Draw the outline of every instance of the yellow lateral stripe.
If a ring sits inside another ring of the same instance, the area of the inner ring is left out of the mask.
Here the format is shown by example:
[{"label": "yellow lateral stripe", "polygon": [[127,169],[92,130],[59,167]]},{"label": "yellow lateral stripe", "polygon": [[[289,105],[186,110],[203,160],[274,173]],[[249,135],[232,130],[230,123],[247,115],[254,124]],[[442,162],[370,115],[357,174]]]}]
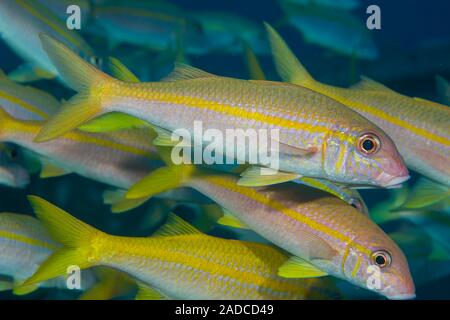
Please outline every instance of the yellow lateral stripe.
[{"label": "yellow lateral stripe", "polygon": [[[60,139],[66,139],[81,143],[92,144],[102,147],[104,147],[140,156],[143,156],[149,159],[154,160],[159,159],[157,155],[154,155],[148,151],[124,144],[122,144],[105,139],[103,139],[86,134],[79,131],[71,131],[62,136]],[[36,122],[23,122],[15,121],[10,128],[10,130],[15,130],[20,132],[24,132],[29,134],[36,135],[42,127],[40,125],[36,125]]]},{"label": "yellow lateral stripe", "polygon": [[[301,123],[297,121],[290,120],[280,117],[269,115],[259,112],[250,112],[244,109],[232,106],[227,104],[209,101],[199,98],[180,96],[172,94],[166,94],[166,98],[158,98],[158,101],[169,103],[190,108],[205,109],[218,113],[236,117],[243,119],[248,119],[265,123],[266,124],[278,126],[290,129],[301,130],[316,133],[326,133],[331,130],[327,127],[315,124]],[[140,100],[144,99],[154,101],[155,99],[151,97],[147,98],[140,96],[135,96],[131,95],[131,97]],[[350,135],[341,133],[341,136],[347,139],[351,139]]]},{"label": "yellow lateral stripe", "polygon": [[44,119],[48,119],[48,115],[44,112],[38,108],[24,101],[17,97],[7,94],[6,92],[0,91],[0,98],[6,99],[7,100],[11,103],[16,104],[25,109],[33,113],[38,115]]},{"label": "yellow lateral stripe", "polygon": [[355,264],[354,268],[351,275],[354,278],[355,277],[359,269],[361,263],[361,259],[360,255],[357,255],[357,260]]},{"label": "yellow lateral stripe", "polygon": [[16,0],[18,4],[38,19],[42,21],[49,26],[56,32],[67,40],[73,43],[76,47],[81,49],[83,47],[82,46],[79,40],[74,37],[66,30],[62,28],[50,20],[48,19],[34,8],[28,5],[28,4],[21,0]]},{"label": "yellow lateral stripe", "polygon": [[362,103],[345,98],[339,95],[327,90],[317,90],[317,88],[311,87],[311,89],[317,91],[321,91],[328,96],[338,101],[347,106],[352,106],[359,111],[368,113],[373,116],[386,121],[410,131],[416,134],[425,138],[442,144],[446,146],[450,146],[450,140],[444,137],[438,136],[421,128],[416,127],[405,121],[401,119],[393,117],[384,111],[363,103]]},{"label": "yellow lateral stripe", "polygon": [[[354,241],[352,239],[325,225],[319,223],[300,213],[285,206],[280,202],[266,197],[259,193],[254,188],[241,187],[237,185],[235,181],[212,176],[208,176],[206,179],[212,183],[223,187],[233,192],[236,192],[260,203],[284,214],[301,223],[306,225],[311,228],[319,231],[345,243],[350,243]],[[353,246],[361,252],[369,256],[372,252],[363,246],[353,242]]]},{"label": "yellow lateral stripe", "polygon": [[56,246],[46,242],[35,239],[25,236],[16,234],[2,230],[0,230],[0,238],[3,238],[20,242],[33,246],[35,246],[52,250],[56,249]]}]

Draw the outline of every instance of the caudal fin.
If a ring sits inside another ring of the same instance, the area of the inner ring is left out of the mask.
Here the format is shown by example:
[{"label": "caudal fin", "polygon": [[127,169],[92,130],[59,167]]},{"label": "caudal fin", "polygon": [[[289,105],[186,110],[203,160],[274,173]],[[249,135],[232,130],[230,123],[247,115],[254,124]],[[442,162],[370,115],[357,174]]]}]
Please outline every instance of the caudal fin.
[{"label": "caudal fin", "polygon": [[66,212],[43,199],[36,196],[29,196],[28,198],[38,218],[48,230],[53,238],[64,246],[51,255],[30,278],[25,281],[21,286],[28,286],[60,276],[66,275],[72,266],[82,269],[90,267],[96,264],[97,258],[94,251],[91,247],[93,240],[106,235],[100,231],[75,218]]},{"label": "caudal fin", "polygon": [[102,113],[101,104],[101,97],[107,84],[117,81],[85,61],[63,44],[48,35],[41,34],[40,37],[43,48],[58,71],[61,78],[69,87],[78,92],[74,97],[62,105],[60,109],[46,124],[41,130],[35,139],[36,142],[41,142],[53,139],[77,127]]},{"label": "caudal fin", "polygon": [[282,79],[284,81],[300,85],[307,86],[315,83],[315,81],[311,75],[296,57],[283,39],[276,30],[267,23],[264,23],[266,28],[275,64],[277,71]]}]

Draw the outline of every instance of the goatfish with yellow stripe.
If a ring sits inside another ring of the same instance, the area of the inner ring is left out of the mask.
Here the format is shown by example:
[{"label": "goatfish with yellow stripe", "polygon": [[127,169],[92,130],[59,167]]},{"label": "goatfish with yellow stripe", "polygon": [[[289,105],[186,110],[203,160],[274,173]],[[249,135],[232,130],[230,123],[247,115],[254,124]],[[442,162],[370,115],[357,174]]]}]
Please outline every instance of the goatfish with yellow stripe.
[{"label": "goatfish with yellow stripe", "polygon": [[68,265],[77,265],[83,268],[99,265],[111,267],[127,273],[152,289],[154,298],[193,299],[323,299],[334,291],[329,289],[330,283],[325,279],[287,279],[277,276],[278,267],[289,257],[271,246],[261,244],[216,238],[203,234],[180,218],[175,215],[169,215],[168,220],[152,237],[143,238],[115,236],[100,231],[84,223],[39,197],[30,195],[29,199],[38,217],[47,228],[55,240],[59,241],[65,245],[47,260],[32,277],[25,281],[24,285],[29,285],[56,277],[65,271]]},{"label": "goatfish with yellow stripe", "polygon": [[447,162],[450,157],[450,107],[419,98],[412,98],[398,93],[368,78],[364,78],[352,88],[340,88],[320,83],[313,78],[292,52],[276,31],[266,24],[277,69],[283,80],[299,85],[330,97],[359,113],[383,129],[393,140],[409,168],[438,183],[447,187],[447,192],[450,185],[450,167]]},{"label": "goatfish with yellow stripe", "polygon": [[[292,85],[274,82],[241,80],[216,76],[191,67],[179,67],[172,75],[169,81],[150,83],[133,83],[120,81],[105,74],[83,60],[63,44],[47,35],[41,35],[43,47],[67,84],[79,93],[62,106],[60,110],[50,119],[34,140],[40,142],[51,140],[100,115],[111,112],[123,112],[149,122],[153,125],[169,131],[185,128],[193,137],[194,133],[193,122],[200,121],[205,131],[212,128],[225,135],[227,129],[278,130],[279,136],[276,142],[279,147],[279,172],[271,180],[287,181],[303,176],[323,178],[340,183],[389,187],[401,183],[409,178],[408,172],[392,141],[384,132],[359,115],[333,100],[307,89]],[[226,148],[222,154],[232,159],[257,159],[257,164],[263,164],[258,150],[247,150],[245,140],[239,139],[234,148]],[[247,185],[261,183],[261,175],[246,180]],[[208,143],[203,136],[196,138],[201,145]]]},{"label": "goatfish with yellow stripe", "polygon": [[[43,125],[42,121],[28,121],[16,119],[12,117],[0,108],[1,125],[0,130],[0,141],[15,144],[38,156],[42,167],[40,177],[45,178],[60,176],[71,173],[76,173],[87,178],[125,190],[143,178],[151,171],[164,165],[160,159],[155,148],[151,143],[153,132],[148,128],[123,130],[105,133],[92,133],[77,131],[70,132],[55,140],[44,143],[37,143],[32,141]],[[202,196],[185,190],[180,192],[171,192],[166,196],[176,200],[194,199],[200,201],[207,201]],[[132,208],[142,203],[130,201],[122,204],[128,209]]]},{"label": "goatfish with yellow stripe", "polygon": [[45,33],[53,36],[63,42],[85,58],[89,59],[94,56],[94,52],[86,42],[74,31],[68,29],[64,22],[59,19],[55,14],[41,4],[34,0],[2,0],[0,3],[0,33],[3,39],[26,63],[8,75],[14,80],[21,82],[27,82],[42,79],[54,79],[57,75],[57,71],[42,48],[39,38],[39,33]]},{"label": "goatfish with yellow stripe", "polygon": [[[368,288],[367,283],[370,274],[366,271],[369,266],[379,267],[381,286],[371,289],[391,299],[402,299],[414,297],[414,286],[405,256],[395,243],[374,223],[366,216],[345,202],[324,192],[290,182],[276,185],[254,188],[237,185],[237,177],[192,165],[169,165],[164,168],[157,169],[129,190],[126,197],[130,199],[137,199],[154,195],[172,188],[183,187],[190,187],[206,195],[230,213],[219,222],[236,227],[244,225],[271,242],[295,256],[279,268],[279,274],[288,277],[322,276],[328,274],[341,278],[361,287]],[[161,150],[160,154],[168,161],[168,157]]]}]

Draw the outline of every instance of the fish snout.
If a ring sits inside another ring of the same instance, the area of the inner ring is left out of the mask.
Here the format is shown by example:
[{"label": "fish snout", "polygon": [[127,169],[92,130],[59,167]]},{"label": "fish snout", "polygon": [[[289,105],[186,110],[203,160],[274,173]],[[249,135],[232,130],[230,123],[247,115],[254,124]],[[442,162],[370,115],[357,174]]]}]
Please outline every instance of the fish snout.
[{"label": "fish snout", "polygon": [[393,160],[389,161],[388,165],[384,167],[385,170],[375,179],[376,183],[381,186],[386,188],[389,187],[398,186],[409,179],[410,177],[408,170],[402,159],[396,160],[398,161]]}]

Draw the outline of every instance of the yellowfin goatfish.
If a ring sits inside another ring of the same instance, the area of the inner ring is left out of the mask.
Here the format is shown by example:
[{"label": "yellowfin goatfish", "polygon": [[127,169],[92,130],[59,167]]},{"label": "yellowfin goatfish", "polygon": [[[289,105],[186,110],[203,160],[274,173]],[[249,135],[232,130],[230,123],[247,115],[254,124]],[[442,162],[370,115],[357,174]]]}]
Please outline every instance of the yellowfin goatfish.
[{"label": "yellowfin goatfish", "polygon": [[[204,129],[216,129],[225,136],[226,129],[279,129],[279,165],[284,181],[291,180],[303,175],[328,179],[337,182],[360,185],[392,186],[403,182],[409,178],[407,170],[391,139],[380,129],[355,112],[329,98],[298,86],[278,82],[242,80],[216,76],[188,66],[177,68],[170,81],[151,83],[127,83],[110,77],[84,61],[64,45],[48,36],[42,35],[43,46],[67,83],[79,93],[62,106],[60,110],[47,122],[34,141],[47,141],[73,129],[94,118],[109,112],[123,112],[149,122],[153,125],[171,131],[184,127],[192,136],[194,132],[193,123],[200,120]],[[225,150],[224,154],[232,159],[246,159],[246,141],[237,141],[236,150]],[[247,177],[247,184],[261,182],[261,177],[253,173]],[[249,156],[261,163],[258,152],[250,149]],[[202,143],[207,144],[203,137],[199,137]]]},{"label": "yellowfin goatfish", "polygon": [[2,38],[18,55],[24,59],[26,63],[10,74],[11,79],[21,82],[31,81],[44,78],[51,79],[57,77],[57,71],[43,50],[39,38],[39,34],[44,33],[49,34],[60,40],[85,58],[93,58],[93,51],[89,46],[76,32],[69,30],[64,22],[63,22],[48,9],[34,0],[2,0],[0,3],[0,33]]},{"label": "yellowfin goatfish", "polygon": [[[244,225],[281,248],[296,256],[280,268],[280,274],[289,277],[301,277],[320,276],[328,274],[344,279],[356,285],[373,290],[391,299],[410,298],[414,297],[414,286],[405,256],[395,243],[374,223],[367,217],[345,202],[324,192],[297,184],[287,183],[267,187],[250,188],[237,185],[237,177],[190,165],[170,166],[156,170],[128,191],[127,197],[133,199],[150,196],[171,188],[186,186],[193,188],[207,196],[227,210],[233,216],[237,218],[239,222],[234,221],[231,225]],[[380,269],[380,287],[368,287],[367,282],[370,277],[369,266]]]},{"label": "yellowfin goatfish", "polygon": [[[333,8],[318,6],[312,4],[304,5],[296,5],[290,2],[283,2],[282,6],[288,21],[291,25],[302,33],[306,41],[312,43],[331,49],[338,53],[362,59],[373,60],[378,59],[378,50],[375,43],[372,38],[370,32],[361,20],[357,18],[350,12]],[[334,1],[335,4],[341,1]]]},{"label": "yellowfin goatfish", "polygon": [[[9,213],[0,213],[0,275],[11,277],[10,288],[8,288],[6,281],[2,282],[4,289],[12,289],[15,294],[21,295],[29,293],[41,286],[46,287],[67,288],[66,279],[60,278],[47,282],[30,286],[19,286],[22,282],[33,274],[38,268],[60,245],[53,241],[47,231],[36,218],[24,215]],[[82,288],[88,288],[94,283],[95,279],[91,271],[82,274],[81,283]],[[68,275],[65,271],[63,275]]]},{"label": "yellowfin goatfish", "polygon": [[394,141],[409,168],[446,186],[450,186],[450,167],[447,162],[450,157],[450,107],[418,98],[413,98],[399,94],[381,84],[364,77],[359,83],[350,88],[340,88],[320,83],[314,80],[289,49],[285,42],[271,27],[267,26],[276,65],[279,73],[283,80],[311,89],[328,96],[338,101],[359,113],[382,128]]},{"label": "yellowfin goatfish", "polygon": [[154,298],[193,299],[309,299],[325,298],[327,288],[322,279],[287,279],[277,276],[277,268],[289,257],[272,247],[261,244],[216,238],[203,234],[177,216],[170,215],[166,224],[159,229],[152,237],[142,238],[115,236],[104,233],[76,219],[57,207],[38,197],[30,196],[30,201],[37,215],[55,239],[63,243],[64,247],[48,259],[34,275],[26,281],[25,285],[36,283],[56,277],[65,272],[68,265],[77,265],[83,268],[98,265],[109,266],[127,273],[154,290]]}]

